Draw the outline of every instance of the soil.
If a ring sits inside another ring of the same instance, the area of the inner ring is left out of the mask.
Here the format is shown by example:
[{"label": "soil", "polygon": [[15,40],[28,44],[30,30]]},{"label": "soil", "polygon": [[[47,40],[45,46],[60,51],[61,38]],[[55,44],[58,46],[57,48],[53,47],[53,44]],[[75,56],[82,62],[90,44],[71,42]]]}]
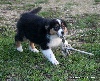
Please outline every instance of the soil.
[{"label": "soil", "polygon": [[[62,16],[60,17],[65,18],[66,18],[67,13],[68,13],[74,16],[74,15],[87,13],[90,14],[100,14],[100,3],[97,4],[93,1],[95,0],[49,0],[49,2],[47,3],[42,3],[37,5],[43,7],[42,11],[44,11],[50,9],[50,8],[54,10],[58,9],[60,12],[63,12]],[[8,25],[13,27],[14,29],[15,27],[16,21],[17,21],[21,13],[25,12],[25,10],[23,9],[20,10],[16,8],[17,9],[11,9],[13,5],[14,6],[18,6],[16,7],[21,6],[23,6],[25,4],[35,4],[33,3],[37,0],[32,0],[34,1],[30,0],[29,1],[27,0],[24,1],[19,4],[16,4],[16,2],[13,4],[12,5],[8,4],[1,4],[0,7],[0,18],[3,18],[1,19],[3,20],[0,19],[0,26],[6,26]],[[8,0],[11,2],[12,2],[12,0]]]}]

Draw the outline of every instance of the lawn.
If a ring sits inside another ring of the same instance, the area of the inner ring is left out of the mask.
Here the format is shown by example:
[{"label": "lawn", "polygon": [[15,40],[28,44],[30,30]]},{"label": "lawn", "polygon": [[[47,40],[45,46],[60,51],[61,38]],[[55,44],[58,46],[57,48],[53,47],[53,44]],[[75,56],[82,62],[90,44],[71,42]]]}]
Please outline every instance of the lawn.
[{"label": "lawn", "polygon": [[99,80],[100,62],[99,64],[100,54],[99,56],[100,50],[100,45],[97,43],[88,43],[82,44],[82,48],[87,51],[93,52],[95,55],[96,56],[91,56],[82,54],[75,52],[73,52],[73,54],[69,56],[65,57],[62,56],[59,51],[55,52],[56,56],[60,63],[61,64],[57,66],[53,66],[50,62],[45,59],[41,53],[38,53],[38,54],[30,52],[27,47],[28,45],[27,43],[23,43],[24,50],[25,51],[21,53],[17,51],[16,50],[14,45],[14,41],[13,37],[4,37],[0,38],[0,72],[0,77],[1,81],[7,81],[5,80],[9,79],[13,81],[64,81],[69,80],[69,81],[73,80],[78,81],[97,81]]},{"label": "lawn", "polygon": [[[73,47],[82,50],[86,50],[84,51],[90,52],[94,54],[94,56],[90,56],[85,54],[82,54],[74,51],[73,50],[71,55],[64,57],[61,53],[59,49],[59,48],[53,50],[57,59],[60,63],[59,65],[55,66],[50,63],[42,54],[41,52],[39,53],[34,53],[28,50],[28,41],[26,41],[22,43],[23,45],[24,52],[18,52],[15,47],[14,37],[16,32],[15,24],[18,19],[18,15],[14,15],[14,18],[9,20],[4,16],[0,16],[0,81],[99,81],[100,79],[100,15],[98,14],[83,14],[81,15],[74,15],[76,16],[69,15],[70,18],[71,16],[70,20],[67,20],[65,19],[68,24],[69,35],[68,38],[69,42]],[[4,0],[6,1],[1,0],[0,5],[1,3],[4,10],[5,11],[5,7],[2,5],[5,5],[9,7],[8,11],[11,10],[18,10],[19,14],[20,13],[24,10],[26,11],[33,7],[38,6],[40,5],[38,4],[43,4],[44,2],[48,4],[48,0],[38,0],[34,2],[36,4],[30,4],[27,2],[29,4],[24,3],[23,7],[22,4],[23,4],[20,0],[16,0],[16,4],[20,4],[19,5],[15,5],[15,1],[9,2],[11,1]],[[48,18],[53,18],[62,17],[60,16],[64,14],[63,13],[59,11],[59,8],[57,12],[55,12],[50,8],[48,8],[48,10],[40,12],[39,15]],[[71,5],[69,3],[69,5],[71,8],[72,4]],[[9,21],[13,23],[8,23]],[[3,13],[5,14],[7,12]],[[32,0],[28,0],[30,1]],[[74,33],[73,31],[74,29]]]},{"label": "lawn", "polygon": [[69,80],[69,81],[73,80],[78,81],[98,81],[99,79],[100,74],[99,76],[100,65],[99,61],[100,45],[96,43],[92,43],[92,45],[89,43],[83,44],[82,47],[83,48],[87,51],[92,51],[95,55],[96,56],[91,56],[82,54],[75,52],[71,55],[66,57],[63,57],[61,53],[57,51],[57,54],[55,51],[56,56],[60,63],[61,64],[57,66],[53,66],[50,62],[45,59],[41,53],[38,53],[38,54],[30,52],[27,48],[28,44],[24,43],[23,44],[24,48],[24,52],[20,53],[21,52],[16,51],[14,44],[14,39],[11,37],[6,37],[4,38],[0,38],[0,45],[1,43],[0,50],[0,77],[1,81],[7,81],[5,80],[9,79],[13,81],[64,81]]}]

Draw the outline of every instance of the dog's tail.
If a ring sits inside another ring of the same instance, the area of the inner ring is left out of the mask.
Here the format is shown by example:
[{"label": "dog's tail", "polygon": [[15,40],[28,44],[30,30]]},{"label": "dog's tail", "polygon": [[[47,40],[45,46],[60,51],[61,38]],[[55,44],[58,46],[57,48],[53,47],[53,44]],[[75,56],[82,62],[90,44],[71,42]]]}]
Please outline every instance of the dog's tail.
[{"label": "dog's tail", "polygon": [[35,9],[30,12],[30,13],[37,14],[42,8],[43,7],[39,7]]}]

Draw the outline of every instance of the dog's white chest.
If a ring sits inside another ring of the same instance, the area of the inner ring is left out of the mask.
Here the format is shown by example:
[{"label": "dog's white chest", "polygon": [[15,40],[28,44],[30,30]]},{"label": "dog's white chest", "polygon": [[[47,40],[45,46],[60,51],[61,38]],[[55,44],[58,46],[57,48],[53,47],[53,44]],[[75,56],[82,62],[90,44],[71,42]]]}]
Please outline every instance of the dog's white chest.
[{"label": "dog's white chest", "polygon": [[50,42],[48,44],[49,47],[56,47],[60,45],[62,41],[63,40],[56,35],[52,35],[54,36],[50,36]]}]

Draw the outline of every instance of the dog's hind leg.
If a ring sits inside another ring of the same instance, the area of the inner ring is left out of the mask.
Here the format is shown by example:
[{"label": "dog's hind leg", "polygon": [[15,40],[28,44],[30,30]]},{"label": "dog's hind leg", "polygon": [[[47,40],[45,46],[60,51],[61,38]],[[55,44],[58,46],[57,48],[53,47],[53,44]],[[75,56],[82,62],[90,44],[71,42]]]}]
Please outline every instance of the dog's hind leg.
[{"label": "dog's hind leg", "polygon": [[23,52],[22,46],[20,41],[16,41],[16,46],[18,51]]},{"label": "dog's hind leg", "polygon": [[15,38],[15,42],[17,50],[21,52],[23,52],[22,45],[21,46],[21,41],[23,41],[23,36],[22,36],[18,34],[16,34]]},{"label": "dog's hind leg", "polygon": [[34,44],[35,43],[31,42],[30,43],[29,49],[33,52],[39,53],[38,52],[40,51],[36,49]]}]

